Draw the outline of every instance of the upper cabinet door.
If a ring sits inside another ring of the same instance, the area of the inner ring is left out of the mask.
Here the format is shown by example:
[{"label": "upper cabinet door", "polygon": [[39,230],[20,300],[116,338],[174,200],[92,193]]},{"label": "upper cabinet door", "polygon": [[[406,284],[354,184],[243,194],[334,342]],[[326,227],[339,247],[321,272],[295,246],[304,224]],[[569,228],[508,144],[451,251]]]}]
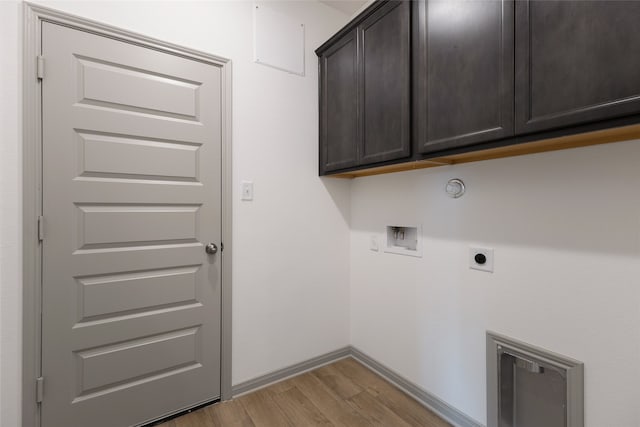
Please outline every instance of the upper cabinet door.
[{"label": "upper cabinet door", "polygon": [[514,132],[513,116],[514,42],[513,34],[514,6],[511,0],[491,1],[444,0],[414,1],[414,127],[417,152],[428,153],[460,147],[511,136]]},{"label": "upper cabinet door", "polygon": [[541,1],[516,1],[516,129],[518,133],[540,131],[640,112],[640,1],[585,1],[545,0]]},{"label": "upper cabinet door", "polygon": [[357,144],[359,137],[357,95],[358,83],[357,49],[356,30],[346,35],[327,50],[321,54],[320,61],[321,84],[320,105],[320,173],[356,166],[357,162]]},{"label": "upper cabinet door", "polygon": [[410,2],[402,1],[390,1],[382,6],[359,25],[358,30],[360,49],[360,67],[361,71],[360,96],[362,136],[360,143],[360,164],[366,164],[397,159],[410,156],[411,150],[410,121],[410,65],[411,61]]}]

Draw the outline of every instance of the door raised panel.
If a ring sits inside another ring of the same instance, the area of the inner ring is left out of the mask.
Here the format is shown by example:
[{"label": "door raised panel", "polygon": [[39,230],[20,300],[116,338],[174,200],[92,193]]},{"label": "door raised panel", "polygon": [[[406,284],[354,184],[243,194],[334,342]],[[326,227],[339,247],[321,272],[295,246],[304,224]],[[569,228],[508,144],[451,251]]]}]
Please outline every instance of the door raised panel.
[{"label": "door raised panel", "polygon": [[490,1],[441,0],[422,0],[414,3],[414,39],[415,43],[414,72],[415,81],[414,120],[418,152],[425,153],[470,145],[513,135],[513,47],[513,4],[512,0]]},{"label": "door raised panel", "polygon": [[74,56],[78,62],[79,86],[78,103],[108,108],[125,109],[141,113],[154,114],[187,119],[198,120],[198,94],[200,83],[188,81],[174,76],[167,76],[147,70],[139,69],[122,64],[109,63],[98,59]]},{"label": "door raised panel", "polygon": [[78,205],[79,224],[78,249],[91,249],[138,245],[196,242],[199,206],[162,205]]},{"label": "door raised panel", "polygon": [[185,368],[199,368],[201,356],[198,343],[201,338],[199,328],[188,329],[132,340],[126,343],[110,345],[76,352],[76,381],[77,389],[74,401],[81,401],[105,393],[117,391],[118,386],[132,382],[141,383],[152,381],[156,376],[167,376],[177,371],[184,372]]},{"label": "door raised panel", "polygon": [[79,152],[79,167],[78,176],[86,177],[136,179],[198,181],[198,159],[200,144],[152,139],[143,139],[117,135],[94,134],[87,132],[78,132]]},{"label": "door raised panel", "polygon": [[376,11],[358,27],[360,42],[360,95],[362,137],[360,141],[360,149],[359,164],[365,164],[396,159],[410,156],[410,49],[411,45],[410,26],[410,2],[391,1]]},{"label": "door raised panel", "polygon": [[196,302],[198,280],[197,273],[199,266],[187,267],[169,268],[146,271],[93,276],[76,278],[79,296],[79,305],[78,322],[92,321],[101,318],[118,316]]},{"label": "door raised panel", "polygon": [[321,173],[354,166],[357,164],[357,145],[359,136],[357,98],[357,48],[355,31],[345,35],[342,40],[321,55],[321,77],[322,81],[321,106],[321,145]]},{"label": "door raised panel", "polygon": [[516,130],[521,133],[540,131],[637,113],[640,109],[640,27],[640,1],[573,1],[557,0],[535,1],[516,1]]}]

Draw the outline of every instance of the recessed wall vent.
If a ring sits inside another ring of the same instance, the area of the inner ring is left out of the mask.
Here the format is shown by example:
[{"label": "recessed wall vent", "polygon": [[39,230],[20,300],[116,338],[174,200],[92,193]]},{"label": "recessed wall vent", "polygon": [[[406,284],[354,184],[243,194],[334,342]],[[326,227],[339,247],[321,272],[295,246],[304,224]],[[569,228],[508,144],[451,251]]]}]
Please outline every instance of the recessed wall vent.
[{"label": "recessed wall vent", "polygon": [[583,363],[497,334],[487,331],[487,427],[584,427],[583,402]]}]

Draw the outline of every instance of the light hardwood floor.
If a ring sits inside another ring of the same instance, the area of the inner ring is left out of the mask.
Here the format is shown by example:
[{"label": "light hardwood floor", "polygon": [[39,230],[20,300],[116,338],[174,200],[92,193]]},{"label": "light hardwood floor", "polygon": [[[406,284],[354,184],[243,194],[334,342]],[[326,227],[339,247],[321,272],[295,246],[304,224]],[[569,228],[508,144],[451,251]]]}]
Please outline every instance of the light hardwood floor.
[{"label": "light hardwood floor", "polygon": [[365,426],[404,427],[409,426],[432,427],[448,427],[452,426],[413,399],[352,358],[347,358],[231,400],[212,405],[158,425],[157,427],[236,427],[278,427],[337,426],[354,427]]}]

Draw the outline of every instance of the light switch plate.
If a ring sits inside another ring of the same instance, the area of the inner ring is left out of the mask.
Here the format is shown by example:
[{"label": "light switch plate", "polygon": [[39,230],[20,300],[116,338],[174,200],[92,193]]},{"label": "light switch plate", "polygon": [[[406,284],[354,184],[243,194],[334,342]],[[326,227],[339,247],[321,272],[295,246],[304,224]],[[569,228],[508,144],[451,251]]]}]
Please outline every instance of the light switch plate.
[{"label": "light switch plate", "polygon": [[[494,269],[494,252],[493,248],[469,247],[469,268],[482,271],[493,273]],[[485,260],[484,264],[476,261],[476,255],[484,256]]]},{"label": "light switch plate", "polygon": [[241,199],[245,201],[252,201],[253,199],[254,191],[253,186],[253,182],[251,181],[242,181],[241,191],[242,195]]},{"label": "light switch plate", "polygon": [[379,248],[378,239],[377,235],[371,235],[370,238],[370,250],[373,251],[379,251]]}]

